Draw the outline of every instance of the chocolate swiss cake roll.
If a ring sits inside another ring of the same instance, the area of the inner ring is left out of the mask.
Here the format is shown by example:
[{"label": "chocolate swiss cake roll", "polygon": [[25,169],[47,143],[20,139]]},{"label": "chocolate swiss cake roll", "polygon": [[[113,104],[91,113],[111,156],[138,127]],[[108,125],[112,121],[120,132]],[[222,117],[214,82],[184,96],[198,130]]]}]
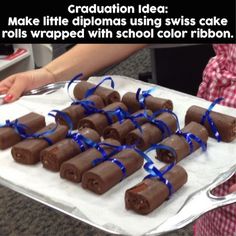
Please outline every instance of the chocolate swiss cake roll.
[{"label": "chocolate swiss cake roll", "polygon": [[[154,112],[161,109],[166,109],[173,110],[173,104],[171,100],[167,99],[160,98],[158,97],[154,97],[150,95],[145,100],[146,108],[151,110]],[[141,109],[141,107],[139,103],[136,98],[136,94],[131,92],[127,92],[122,98],[122,102],[126,105],[131,113],[135,112]]]},{"label": "chocolate swiss cake roll", "polygon": [[[46,126],[45,121],[45,117],[36,113],[32,112],[28,114],[23,116],[18,119],[18,123],[22,124],[25,126],[25,130],[27,134],[31,134],[42,128]],[[14,128],[8,127],[3,127],[1,128],[0,129],[0,149],[3,150],[8,148],[14,145],[22,140],[21,136],[20,136]]]},{"label": "chocolate swiss cake roll", "polygon": [[[70,138],[68,138],[60,141],[51,146],[50,146],[43,150],[40,154],[40,158],[44,168],[51,170],[56,172],[60,170],[60,167],[62,163],[68,160],[83,151],[88,149],[87,145],[85,145],[82,140],[83,145],[81,149],[80,145]],[[85,128],[80,131],[80,134],[89,139],[95,142],[100,142],[100,137],[98,133],[96,131],[89,128]]]},{"label": "chocolate swiss cake roll", "polygon": [[[176,153],[176,162],[178,162],[190,154],[190,147],[187,141],[183,136],[175,134],[174,134],[164,139],[160,144],[167,146],[168,146],[174,149]],[[198,123],[194,122],[191,122],[181,130],[182,132],[191,133],[195,135],[201,139],[202,141],[206,143],[208,139],[208,132],[206,128]],[[173,162],[175,159],[173,155],[170,151],[162,149],[160,149],[156,151],[157,157],[158,160],[168,163]],[[193,140],[192,139],[193,147],[193,152],[199,148],[200,144]]]},{"label": "chocolate swiss cake roll", "polygon": [[[95,130],[101,135],[102,135],[105,128],[110,125],[106,115],[105,115],[101,113],[97,113],[90,115],[80,120],[78,125],[79,129],[82,128],[86,127],[91,128]],[[127,111],[127,107],[122,103],[120,102],[116,102],[107,106],[102,110],[106,111],[110,111],[114,110],[118,108],[122,108],[123,110]],[[112,118],[112,123],[113,123],[118,120],[117,119],[114,115]]]},{"label": "chocolate swiss cake roll", "polygon": [[[108,105],[115,102],[119,102],[120,100],[120,94],[115,90],[100,86],[95,90],[94,94],[100,96],[103,100],[105,105]],[[74,90],[74,94],[75,98],[80,100],[83,99],[88,89],[90,89],[96,86],[97,85],[86,81],[81,81],[75,86]]]},{"label": "chocolate swiss cake roll", "polygon": [[[72,105],[62,110],[62,112],[63,112],[69,116],[72,122],[73,128],[73,129],[77,129],[79,120],[87,116],[86,111],[83,106],[79,105]],[[90,101],[94,102],[94,107],[101,109],[105,106],[104,105],[102,98],[96,95],[92,95],[87,98],[82,100],[83,101]],[[68,125],[65,119],[59,114],[56,115],[56,120],[59,124],[64,125]]]},{"label": "chocolate swiss cake roll", "polygon": [[[125,143],[125,139],[127,134],[131,131],[135,129],[135,125],[134,124],[130,119],[127,119],[121,123],[118,121],[110,126],[106,127],[103,134],[104,139],[105,138],[111,138],[115,139],[119,141],[123,144]],[[139,118],[135,118],[134,120],[140,125],[148,121],[147,120],[145,117],[141,117]],[[132,115],[136,115],[144,113],[144,110],[141,110],[137,112]],[[150,110],[146,110],[147,114],[150,116],[152,115],[152,111]],[[140,131],[138,128],[137,130],[140,132]]]},{"label": "chocolate swiss cake roll", "polygon": [[[94,167],[93,162],[95,160],[99,158],[102,158],[102,154],[97,149],[93,148],[91,148],[67,161],[63,162],[60,169],[60,174],[61,178],[64,178],[70,181],[78,183],[81,182],[82,176],[84,173]],[[118,146],[120,146],[120,144],[117,140],[109,139],[105,139],[104,142],[110,144]],[[114,149],[111,147],[103,145],[100,146],[103,148],[107,155],[109,155]]]},{"label": "chocolate swiss cake roll", "polygon": [[[136,145],[137,147],[142,150],[146,150],[148,148],[153,144],[156,144],[160,142],[164,136],[162,133],[161,129],[156,126],[156,125],[147,122],[141,126],[142,132],[142,133],[137,129],[132,130],[126,137],[126,139],[125,143],[129,145],[137,144]],[[166,112],[157,116],[156,119],[165,122],[172,134],[176,131],[177,127],[177,125],[176,120],[174,116]]]},{"label": "chocolate swiss cake roll", "polygon": [[[142,182],[131,188],[125,191],[125,203],[126,209],[135,211],[136,213],[145,215],[151,212],[155,209],[159,207],[163,202],[169,198],[169,187],[157,178],[145,178]],[[188,178],[187,173],[183,167],[176,165],[169,171],[163,177],[168,180],[171,184],[173,188],[172,191],[176,192],[180,188],[186,183]]]},{"label": "chocolate swiss cake roll", "polygon": [[[217,112],[211,110],[210,115],[210,116],[216,126],[219,133],[223,142],[230,142],[234,140],[236,136],[236,117],[232,117],[232,116]],[[196,122],[201,123],[202,118],[205,113],[208,110],[206,109],[195,105],[190,107],[187,111],[185,118],[185,123],[186,125],[192,121]],[[209,135],[210,136],[215,138],[214,134],[213,133],[207,120],[208,119],[206,119],[203,125],[208,129]]]},{"label": "chocolate swiss cake roll", "polygon": [[[102,194],[104,193],[117,184],[124,178],[129,176],[135,172],[142,167],[143,163],[143,157],[141,156],[135,151],[131,149],[126,149],[114,155],[110,161],[106,161],[102,163],[91,169],[83,174],[82,179],[82,187],[91,191],[97,194]],[[121,166],[113,160],[117,160],[120,164],[121,163],[125,170],[122,170]],[[125,176],[123,172],[125,171]]]},{"label": "chocolate swiss cake roll", "polygon": [[[40,138],[32,138],[26,139],[13,146],[12,150],[11,151],[13,157],[16,162],[23,164],[29,164],[27,165],[35,164],[40,161],[40,153],[43,149],[47,148],[50,144],[44,139],[42,137]],[[50,134],[44,135],[44,137],[47,137],[52,143],[53,144],[65,138],[67,134],[68,130],[67,126],[64,126],[61,125],[57,126],[56,130]],[[42,129],[37,132],[38,133],[45,132],[54,128],[56,124],[49,124],[49,125]]]}]

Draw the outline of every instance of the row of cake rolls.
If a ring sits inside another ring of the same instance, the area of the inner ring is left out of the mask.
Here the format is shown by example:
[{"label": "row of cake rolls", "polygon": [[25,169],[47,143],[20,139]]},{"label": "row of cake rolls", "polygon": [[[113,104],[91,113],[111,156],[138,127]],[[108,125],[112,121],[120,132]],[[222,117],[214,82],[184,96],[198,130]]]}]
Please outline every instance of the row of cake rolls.
[{"label": "row of cake rolls", "polygon": [[[62,112],[63,112],[69,116],[72,121],[73,129],[77,129],[78,128],[78,124],[81,119],[87,116],[86,111],[86,107],[78,103],[77,105],[76,103],[62,110]],[[98,109],[102,109],[105,106],[103,101],[101,97],[97,95],[92,95],[88,97],[81,100],[83,102],[87,101],[92,102],[93,106]],[[59,115],[57,115],[56,118],[57,122],[62,125],[67,125],[67,122]]]},{"label": "row of cake rolls", "polygon": [[[81,81],[74,87],[74,95],[76,99],[72,105],[60,111],[70,118],[70,123],[58,113],[55,119],[56,123],[50,124],[46,126],[44,117],[35,113],[31,113],[18,119],[12,126],[0,127],[0,148],[4,149],[13,146],[11,152],[15,161],[22,164],[32,165],[41,161],[44,168],[56,172],[60,171],[60,177],[76,183],[81,182],[83,188],[98,194],[103,194],[124,179],[139,170],[144,165],[144,158],[142,152],[155,144],[164,145],[170,149],[156,148],[156,159],[166,163],[177,163],[200,147],[205,148],[208,138],[208,133],[213,136],[209,120],[210,118],[216,126],[223,142],[231,142],[236,136],[235,123],[236,118],[195,106],[190,107],[186,113],[185,120],[185,126],[180,130],[177,118],[173,113],[173,104],[171,100],[155,97],[147,93],[127,93],[121,98],[119,92],[112,89],[96,85],[86,81]],[[163,179],[169,182],[174,192],[187,182],[187,172],[180,166],[174,164],[163,176],[146,178],[135,186],[127,190],[125,194],[125,204],[127,209],[131,209],[140,214],[147,214],[157,208],[163,202],[170,197],[168,186]],[[71,134],[71,128],[83,138],[80,140],[75,140]],[[22,134],[18,131],[21,124],[25,125]],[[115,115],[119,111],[123,112],[119,116]],[[170,150],[173,150],[175,155]]]},{"label": "row of cake rolls", "polygon": [[[53,144],[54,144],[63,139],[66,138],[68,131],[68,127],[63,125],[58,125],[57,127],[55,123],[51,123],[40,130],[36,132],[39,133],[44,133],[48,131],[53,130],[53,132],[49,132],[47,135],[36,137],[29,138],[22,141],[18,143],[13,146],[11,152],[13,157],[16,162],[23,164],[30,165],[38,163],[40,160],[40,155],[41,151]],[[54,130],[52,129],[57,128]],[[49,142],[50,139],[50,144]]]},{"label": "row of cake rolls", "polygon": [[[99,152],[97,148],[91,148],[81,153],[62,163],[60,170],[60,175],[61,177],[70,181],[78,183],[81,182],[83,174],[94,167],[94,161],[100,158],[104,158],[101,152]],[[105,151],[106,155],[108,155],[112,153],[114,149],[110,146],[101,144],[100,147]],[[106,139],[105,138],[104,143],[113,145],[118,146],[120,146],[120,144],[117,140],[111,139]]]},{"label": "row of cake rolls", "polygon": [[[136,128],[135,124],[130,120],[132,119],[127,119],[123,121],[125,122],[120,123],[122,122],[118,121],[111,125],[105,128],[103,132],[103,137],[106,138],[112,138],[117,140],[122,144],[128,143],[126,141],[126,137],[130,132]],[[148,121],[146,117],[141,115],[145,113],[150,116],[152,115],[152,111],[150,110],[146,110],[142,109],[144,110],[140,110],[132,114],[133,117],[137,117],[138,118],[134,118],[136,123],[136,124],[141,125],[147,122]],[[137,127],[139,134],[140,132],[140,131]]]},{"label": "row of cake rolls", "polygon": [[[40,159],[42,163],[44,168],[51,170],[56,172],[59,171],[62,163],[77,155],[86,150],[89,148],[87,145],[83,145],[82,147],[72,139],[70,138],[66,138],[48,147],[41,151],[40,155]],[[99,134],[94,130],[89,128],[85,128],[80,131],[80,134],[89,139],[97,143],[101,141]]]}]

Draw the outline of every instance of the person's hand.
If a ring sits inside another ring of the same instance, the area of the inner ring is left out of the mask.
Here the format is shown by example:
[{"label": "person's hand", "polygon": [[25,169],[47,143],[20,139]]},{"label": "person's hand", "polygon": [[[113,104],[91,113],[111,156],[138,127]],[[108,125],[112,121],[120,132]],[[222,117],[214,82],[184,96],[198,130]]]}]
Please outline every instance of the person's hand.
[{"label": "person's hand", "polygon": [[229,189],[229,193],[231,193],[236,192],[236,184],[233,184]]},{"label": "person's hand", "polygon": [[4,98],[4,102],[8,103],[16,100],[25,92],[49,83],[55,82],[55,78],[52,73],[50,73],[47,69],[43,68],[40,69],[34,70],[33,70],[12,75],[5,79],[0,82],[0,94],[7,94]]}]

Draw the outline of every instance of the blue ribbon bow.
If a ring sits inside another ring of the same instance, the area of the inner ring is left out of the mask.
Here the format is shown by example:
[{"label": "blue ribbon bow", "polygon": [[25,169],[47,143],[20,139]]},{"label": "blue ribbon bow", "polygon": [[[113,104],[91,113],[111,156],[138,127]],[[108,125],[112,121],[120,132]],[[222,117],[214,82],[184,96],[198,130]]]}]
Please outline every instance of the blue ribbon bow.
[{"label": "blue ribbon bow", "polygon": [[157,89],[157,87],[155,87],[148,90],[144,91],[141,92],[141,88],[138,89],[136,93],[136,99],[139,103],[140,104],[140,108],[143,109],[146,107],[145,101],[148,96],[151,96],[150,92],[151,93]]},{"label": "blue ribbon bow", "polygon": [[224,98],[220,97],[221,98],[218,98],[212,102],[212,103],[207,110],[204,115],[203,115],[200,123],[201,123],[203,126],[206,120],[207,120],[211,129],[211,130],[213,133],[218,142],[219,142],[221,141],[221,137],[216,126],[214,122],[210,116],[210,113],[216,104],[220,103]]},{"label": "blue ribbon bow", "polygon": [[141,113],[134,115],[131,114],[119,107],[120,108],[118,108],[113,111],[109,111],[107,112],[111,114],[111,116],[116,116],[120,124],[121,124],[127,119],[129,119],[131,121],[135,128],[139,129],[141,133],[142,131],[141,126],[139,124],[136,120],[136,119],[144,117],[145,118],[146,118],[144,114],[142,113]]},{"label": "blue ribbon bow", "polygon": [[190,150],[189,154],[191,154],[193,151],[193,141],[197,142],[199,144],[203,151],[206,151],[207,147],[207,144],[197,136],[192,133],[188,132],[183,132],[180,130],[179,129],[176,133],[176,135],[183,136],[185,138],[189,145]]},{"label": "blue ribbon bow", "polygon": [[[172,184],[164,177],[165,174],[173,168],[176,162],[176,159],[177,155],[174,149],[170,147],[164,145],[158,144],[153,144],[146,152],[145,150],[145,155],[148,157],[144,158],[148,161],[144,164],[144,168],[149,174],[143,179],[150,178],[157,178],[167,186],[169,191],[169,198],[171,195],[174,191]],[[158,150],[156,149],[162,149],[170,151],[175,159],[175,161],[169,165],[166,166],[162,171],[158,170],[154,163],[153,162],[147,155],[150,151],[154,150]]]},{"label": "blue ribbon bow", "polygon": [[112,78],[111,77],[107,77],[105,78],[95,86],[87,90],[87,92],[86,92],[84,97],[86,98],[94,94],[94,93],[98,87],[106,81],[110,81],[111,83],[111,88],[114,89],[115,85],[115,84]]},{"label": "blue ribbon bow", "polygon": [[21,123],[19,123],[18,119],[17,119],[13,121],[7,120],[6,119],[5,124],[0,124],[0,128],[9,127],[9,128],[13,128],[21,137],[22,138],[24,138],[26,134],[26,132],[27,126]]}]

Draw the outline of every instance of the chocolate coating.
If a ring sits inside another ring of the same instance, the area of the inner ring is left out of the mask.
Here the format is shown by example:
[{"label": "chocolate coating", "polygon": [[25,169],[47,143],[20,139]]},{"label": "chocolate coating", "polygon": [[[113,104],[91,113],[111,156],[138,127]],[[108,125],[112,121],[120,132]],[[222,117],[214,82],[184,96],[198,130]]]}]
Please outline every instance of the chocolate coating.
[{"label": "chocolate coating", "polygon": [[[134,211],[139,214],[143,214],[144,215],[149,213],[160,206],[164,201],[168,199],[169,195],[169,190],[167,186],[162,182],[156,178],[147,178],[140,183],[130,189],[126,190],[125,197],[125,203],[126,209],[130,209]],[[186,183],[188,178],[187,173],[183,167],[176,165],[171,170],[167,172],[164,176],[171,184],[173,188],[174,192],[175,192],[180,188]]]},{"label": "chocolate coating", "polygon": [[[124,144],[125,142],[126,135],[131,131],[135,129],[135,127],[131,120],[129,119],[127,119],[121,123],[118,121],[110,126],[106,127],[103,134],[104,139],[105,138],[112,138],[117,140],[121,143]],[[134,120],[140,125],[147,122],[147,119],[143,117],[141,117]],[[143,111],[145,110],[140,110],[133,114],[133,115],[137,115],[145,112]],[[149,116],[152,115],[152,111],[150,110],[146,110],[146,111]]]},{"label": "chocolate coating", "polygon": [[[102,98],[105,105],[108,105],[115,102],[119,102],[120,100],[120,94],[116,91],[112,89],[107,88],[100,86],[95,90],[94,94],[99,96]],[[86,81],[81,81],[75,86],[74,90],[74,94],[75,98],[79,99],[79,100],[83,99],[87,90],[92,88],[96,86],[97,85]]]},{"label": "chocolate coating", "polygon": [[[60,167],[62,163],[68,160],[78,154],[82,152],[80,145],[73,140],[71,139],[64,139],[60,141],[51,146],[47,147],[46,149],[42,150],[40,154],[40,158],[44,168],[51,170],[56,172],[60,170]],[[80,132],[82,135],[91,140],[95,142],[100,142],[100,137],[98,133],[94,130],[87,128],[83,128]],[[88,148],[85,144],[84,147],[86,151]]]},{"label": "chocolate coating", "polygon": [[[72,105],[62,110],[62,112],[66,113],[70,118],[72,122],[73,128],[73,129],[77,129],[79,120],[87,116],[87,115],[83,106],[79,105]],[[99,109],[101,109],[105,106],[104,105],[102,98],[96,95],[92,95],[87,98],[81,100],[83,101],[85,100],[94,102],[94,106]],[[68,126],[67,122],[63,119],[63,117],[57,114],[56,116],[56,120],[59,124]]]},{"label": "chocolate coating", "polygon": [[[188,143],[184,137],[179,135],[173,134],[162,141],[161,144],[168,146],[174,149],[176,153],[177,157],[176,162],[178,162],[190,154],[190,148]],[[198,123],[194,122],[191,122],[181,130],[184,132],[188,132],[192,133],[197,136],[203,141],[206,143],[208,139],[208,132],[206,128]],[[172,154],[167,150],[165,150],[161,149],[163,150],[158,150],[156,151],[157,155],[157,159],[167,163],[173,162],[175,160]],[[193,152],[199,148],[200,146],[197,142],[193,141]]]},{"label": "chocolate coating", "polygon": [[[45,125],[46,127],[45,121],[45,117],[36,113],[32,112],[19,118],[18,121],[20,124],[24,124],[26,127],[26,132],[27,134],[31,134],[44,127]],[[22,139],[15,129],[10,127],[4,127],[0,128],[0,149],[3,150],[8,148],[14,145],[22,140]]]},{"label": "chocolate coating", "polygon": [[[20,142],[14,146],[13,147],[11,151],[13,157],[16,162],[23,164],[29,164],[27,165],[35,164],[40,161],[40,153],[41,151],[49,146],[48,142],[42,138],[34,139],[36,138],[29,138],[31,139],[26,139]],[[68,130],[69,129],[65,126],[60,125],[57,128],[52,134],[45,135],[45,137],[49,138],[53,144],[65,138],[67,134]],[[45,132],[45,131],[53,129],[55,126],[55,124],[50,124],[44,128],[39,131],[38,132],[38,133]]]},{"label": "chocolate coating", "polygon": [[[78,125],[79,129],[82,128],[87,127],[95,130],[101,135],[102,135],[104,130],[109,124],[107,117],[103,114],[99,113],[97,113],[90,115],[80,120]],[[123,103],[119,102],[115,102],[117,103],[113,103],[107,106],[102,110],[107,111],[109,111],[114,110],[119,107],[126,111],[127,111],[127,108]],[[112,120],[113,124],[118,119],[113,116]]]},{"label": "chocolate coating", "polygon": [[[106,161],[84,173],[82,177],[82,187],[91,191],[97,194],[102,194],[104,193],[117,184],[123,179],[123,174],[121,168],[116,164],[110,161]],[[143,163],[143,159],[138,153],[133,150],[129,149],[125,149],[112,157],[118,160],[125,166],[126,172],[126,177],[129,176],[142,167]]]},{"label": "chocolate coating", "polygon": [[[158,97],[154,97],[150,95],[145,100],[146,107],[154,112],[161,109],[166,109],[173,110],[173,104],[171,100],[167,99],[160,98]],[[122,98],[122,102],[128,107],[129,111],[130,112],[132,113],[137,111],[140,110],[140,105],[138,101],[136,99],[136,94],[131,92],[127,92]]]},{"label": "chocolate coating", "polygon": [[[156,144],[160,142],[164,136],[162,135],[162,131],[155,125],[150,123],[146,123],[141,126],[142,130],[142,134],[138,129],[135,129],[129,133],[126,137],[126,139],[125,143],[129,145],[137,144],[136,145],[137,147],[142,150],[146,150],[148,148],[153,144]],[[166,124],[169,128],[172,134],[176,131],[177,127],[176,120],[173,115],[172,115],[168,113],[163,113],[156,117],[157,120],[160,120],[166,123]]]},{"label": "chocolate coating", "polygon": [[[232,142],[236,137],[236,118],[225,114],[213,111],[210,111],[210,116],[214,122],[222,139],[222,141],[227,142]],[[197,106],[191,106],[187,111],[185,118],[185,123],[186,125],[192,121],[194,121],[198,123],[201,123],[202,116],[204,115],[207,110],[207,109]],[[207,128],[210,137],[216,138],[215,137],[210,127],[208,121],[207,123],[207,119],[203,125]]]},{"label": "chocolate coating", "polygon": [[[60,174],[61,178],[64,178],[70,181],[78,183],[81,182],[82,176],[84,173],[94,167],[93,165],[93,161],[97,159],[102,157],[102,154],[97,149],[93,148],[91,148],[80,154],[65,162],[61,164]],[[120,144],[117,140],[109,139],[105,139],[104,142],[110,144],[119,146]],[[108,156],[113,150],[113,148],[106,146],[102,146],[101,144],[101,146],[107,154]]]}]

